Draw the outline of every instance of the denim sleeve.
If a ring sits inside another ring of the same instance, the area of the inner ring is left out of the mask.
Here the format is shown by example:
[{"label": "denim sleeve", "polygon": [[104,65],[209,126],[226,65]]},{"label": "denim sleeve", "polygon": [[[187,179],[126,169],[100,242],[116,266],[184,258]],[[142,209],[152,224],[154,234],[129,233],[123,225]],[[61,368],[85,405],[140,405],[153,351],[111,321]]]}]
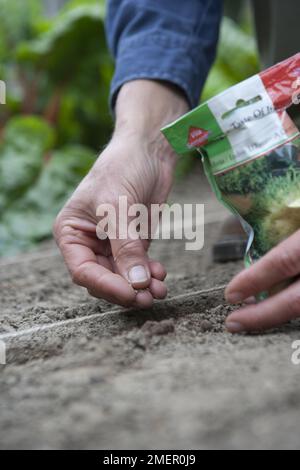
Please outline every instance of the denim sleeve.
[{"label": "denim sleeve", "polygon": [[107,41],[116,63],[115,73],[111,85],[110,103],[113,110],[117,94],[121,86],[126,82],[137,79],[152,79],[168,81],[180,87],[186,95],[191,107],[196,106],[209,71],[215,57],[216,47],[218,39],[220,21],[222,14],[222,0],[108,0],[108,8],[106,20]]}]

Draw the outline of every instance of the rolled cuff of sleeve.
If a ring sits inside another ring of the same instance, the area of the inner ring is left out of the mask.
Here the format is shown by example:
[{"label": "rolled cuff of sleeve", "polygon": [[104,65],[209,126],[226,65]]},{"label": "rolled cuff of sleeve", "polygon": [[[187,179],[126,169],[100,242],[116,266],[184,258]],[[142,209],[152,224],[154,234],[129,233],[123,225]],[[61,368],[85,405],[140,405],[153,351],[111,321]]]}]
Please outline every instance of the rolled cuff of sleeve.
[{"label": "rolled cuff of sleeve", "polygon": [[199,39],[191,37],[181,36],[177,34],[170,35],[170,31],[166,36],[163,32],[156,32],[154,33],[138,33],[133,37],[127,38],[123,38],[119,47],[114,77],[111,85],[110,102],[111,109],[114,109],[115,104],[118,92],[122,86],[127,82],[140,79],[160,80],[169,82],[179,87],[185,94],[191,107],[192,108],[198,105],[200,96],[203,86],[208,74],[211,63],[207,58],[207,51],[205,51],[205,41],[202,40],[199,45]]}]

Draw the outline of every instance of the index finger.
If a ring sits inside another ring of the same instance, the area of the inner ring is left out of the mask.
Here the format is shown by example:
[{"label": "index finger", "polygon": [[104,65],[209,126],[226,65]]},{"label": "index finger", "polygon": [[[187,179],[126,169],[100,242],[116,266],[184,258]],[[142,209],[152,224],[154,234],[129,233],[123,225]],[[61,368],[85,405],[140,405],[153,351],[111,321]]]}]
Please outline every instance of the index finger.
[{"label": "index finger", "polygon": [[61,251],[74,283],[81,286],[94,293],[105,300],[127,307],[132,305],[135,301],[136,295],[135,291],[125,279],[119,275],[114,273],[99,263],[95,254],[91,249],[84,245],[73,243],[61,243],[60,246]]},{"label": "index finger", "polygon": [[297,232],[274,248],[266,255],[252,266],[243,271],[234,278],[229,284],[225,292],[226,300],[231,303],[237,303],[262,292],[267,291],[281,282],[294,277],[300,273],[300,231]]},{"label": "index finger", "polygon": [[233,333],[237,333],[249,331],[264,330],[279,326],[300,316],[300,282],[298,281],[278,294],[267,299],[255,305],[248,306],[234,312],[229,315],[226,321],[226,325],[229,331]]}]

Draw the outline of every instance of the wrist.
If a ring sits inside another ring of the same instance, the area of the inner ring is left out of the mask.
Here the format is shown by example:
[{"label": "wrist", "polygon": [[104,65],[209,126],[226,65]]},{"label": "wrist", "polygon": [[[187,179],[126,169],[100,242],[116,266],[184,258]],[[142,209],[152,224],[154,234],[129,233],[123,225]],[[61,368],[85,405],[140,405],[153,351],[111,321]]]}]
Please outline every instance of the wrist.
[{"label": "wrist", "polygon": [[137,80],[126,83],[120,90],[116,103],[116,112],[115,135],[128,137],[132,136],[136,136],[149,141],[156,140],[160,134],[160,129],[169,123],[186,113],[188,109],[188,102],[183,92],[178,88],[170,83],[148,80]]},{"label": "wrist", "polygon": [[113,141],[123,141],[128,142],[133,140],[136,144],[137,148],[144,148],[143,154],[155,158],[162,160],[168,164],[173,168],[176,163],[176,157],[174,152],[162,134],[160,129],[174,120],[186,113],[188,109],[188,103],[186,98],[182,91],[178,88],[171,84],[148,80],[136,80],[125,84],[121,89],[118,96],[116,104],[116,121]]}]

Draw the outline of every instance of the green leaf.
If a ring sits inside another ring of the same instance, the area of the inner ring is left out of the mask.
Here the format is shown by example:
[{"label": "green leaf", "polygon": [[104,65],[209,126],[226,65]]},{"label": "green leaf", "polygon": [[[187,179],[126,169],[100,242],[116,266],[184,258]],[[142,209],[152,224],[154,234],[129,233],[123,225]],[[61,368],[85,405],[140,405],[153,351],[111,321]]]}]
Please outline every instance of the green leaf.
[{"label": "green leaf", "polygon": [[103,20],[104,18],[104,8],[99,5],[83,5],[60,15],[53,23],[50,29],[35,40],[26,42],[20,45],[17,56],[20,61],[34,62],[39,67],[48,71],[53,80],[57,82],[62,83],[66,80],[71,78],[74,74],[79,72],[83,61],[94,52],[99,50],[99,44],[104,44],[105,40]]},{"label": "green leaf", "polygon": [[3,136],[4,144],[12,147],[21,151],[25,151],[28,147],[33,148],[31,147],[38,148],[42,153],[52,148],[55,142],[55,132],[46,121],[39,117],[35,116],[18,116],[11,119],[4,130]]},{"label": "green leaf", "polygon": [[256,42],[254,38],[243,31],[241,27],[232,20],[228,18],[224,17],[222,23],[218,54],[219,59],[228,69],[237,82],[258,73],[259,69],[259,63]]},{"label": "green leaf", "polygon": [[22,206],[41,212],[47,212],[53,215],[57,213],[82,179],[89,170],[95,161],[95,154],[90,150],[81,146],[68,146],[53,153],[51,158],[44,168],[35,186],[27,192],[22,202]]},{"label": "green leaf", "polygon": [[4,131],[3,141],[0,147],[0,210],[1,212],[10,205],[25,192],[30,185],[34,183],[40,172],[43,165],[44,154],[54,144],[54,132],[47,123],[40,118],[28,116],[29,117],[17,117],[10,120]]},{"label": "green leaf", "polygon": [[202,101],[206,101],[211,98],[234,85],[237,83],[235,78],[231,76],[220,60],[218,60],[214,66],[209,74],[208,79],[204,88],[202,95]]},{"label": "green leaf", "polygon": [[88,6],[93,5],[95,5],[100,6],[105,12],[106,0],[69,0],[62,8],[62,12],[64,12],[69,11],[79,6],[88,5]]},{"label": "green leaf", "polygon": [[41,2],[38,0],[0,0],[0,57],[1,59],[9,57],[12,50],[16,47],[20,40],[28,39],[32,37],[32,24],[34,17],[35,19],[41,14]]},{"label": "green leaf", "polygon": [[12,253],[31,246],[36,243],[51,236],[53,222],[57,214],[76,187],[91,167],[95,161],[95,157],[92,151],[86,148],[79,146],[70,146],[53,153],[52,157],[44,168],[34,186],[28,189],[23,198],[16,201],[4,212],[0,226],[0,256],[8,251]]}]

